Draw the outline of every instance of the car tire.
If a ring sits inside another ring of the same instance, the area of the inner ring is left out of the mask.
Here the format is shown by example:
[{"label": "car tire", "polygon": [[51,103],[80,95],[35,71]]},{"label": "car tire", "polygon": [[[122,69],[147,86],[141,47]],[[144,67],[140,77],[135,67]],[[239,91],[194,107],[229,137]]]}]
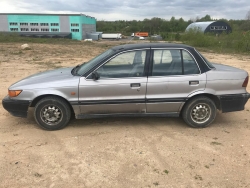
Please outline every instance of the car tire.
[{"label": "car tire", "polygon": [[34,117],[38,125],[44,129],[49,130],[58,130],[63,128],[68,125],[69,122],[71,118],[71,110],[69,106],[64,100],[57,97],[47,97],[42,99],[36,104],[34,112]]},{"label": "car tire", "polygon": [[194,98],[187,102],[187,103],[184,107],[183,111],[182,112],[182,117],[187,124],[191,127],[196,128],[204,128],[211,124],[214,120],[216,118],[217,110],[215,103],[210,98],[201,96],[203,97],[198,97]]}]

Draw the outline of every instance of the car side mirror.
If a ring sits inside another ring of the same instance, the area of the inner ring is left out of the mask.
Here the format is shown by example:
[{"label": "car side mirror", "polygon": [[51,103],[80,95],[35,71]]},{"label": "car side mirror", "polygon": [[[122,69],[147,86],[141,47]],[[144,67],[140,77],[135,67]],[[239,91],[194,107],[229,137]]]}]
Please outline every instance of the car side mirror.
[{"label": "car side mirror", "polygon": [[92,79],[94,80],[98,80],[100,77],[100,75],[96,72],[92,72]]}]

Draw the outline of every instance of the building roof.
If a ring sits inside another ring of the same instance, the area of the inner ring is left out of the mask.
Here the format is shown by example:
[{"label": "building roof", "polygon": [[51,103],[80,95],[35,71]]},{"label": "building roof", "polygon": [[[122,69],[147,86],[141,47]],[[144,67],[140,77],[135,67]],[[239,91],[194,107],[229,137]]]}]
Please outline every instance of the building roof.
[{"label": "building roof", "polygon": [[47,13],[49,14],[43,13],[0,13],[0,15],[34,15],[49,16],[47,15],[52,16],[84,16],[93,18],[95,18],[84,14],[55,14]]},{"label": "building roof", "polygon": [[200,31],[204,32],[209,25],[215,22],[216,21],[209,21],[205,22],[195,22],[189,25],[186,29],[187,32],[189,29],[195,29],[195,28],[200,30]]}]

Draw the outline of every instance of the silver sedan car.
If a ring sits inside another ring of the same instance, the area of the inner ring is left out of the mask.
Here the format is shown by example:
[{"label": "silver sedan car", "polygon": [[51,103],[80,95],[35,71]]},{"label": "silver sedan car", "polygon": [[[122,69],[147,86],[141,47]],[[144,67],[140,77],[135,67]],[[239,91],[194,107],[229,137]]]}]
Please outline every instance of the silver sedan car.
[{"label": "silver sedan car", "polygon": [[181,116],[188,126],[198,128],[202,128],[206,127],[213,122],[216,117],[217,109],[223,112],[228,112],[244,110],[244,107],[250,96],[246,89],[248,82],[248,73],[241,69],[219,64],[211,63],[194,48],[190,46],[179,44],[157,43],[147,43],[143,44],[130,44],[113,47],[86,63],[69,68],[63,68],[44,72],[32,75],[10,86],[7,95],[2,102],[3,107],[13,115],[20,117],[27,117],[29,107],[34,107],[34,117],[37,123],[43,128],[49,130],[54,130],[61,129],[70,123],[72,115],[77,119],[126,116],[137,116],[141,117],[148,116],[175,117]]}]

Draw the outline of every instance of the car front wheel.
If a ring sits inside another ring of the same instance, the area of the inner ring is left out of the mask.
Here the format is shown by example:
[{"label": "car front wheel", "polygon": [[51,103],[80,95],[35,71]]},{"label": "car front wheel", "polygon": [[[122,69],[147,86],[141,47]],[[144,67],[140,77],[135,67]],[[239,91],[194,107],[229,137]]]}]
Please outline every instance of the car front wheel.
[{"label": "car front wheel", "polygon": [[214,103],[210,98],[206,97],[197,97],[193,99],[192,99],[185,105],[183,110],[182,112],[182,116],[185,122],[190,126],[196,128],[204,128],[211,124],[214,120],[216,116],[217,110],[217,109]]},{"label": "car front wheel", "polygon": [[56,130],[64,128],[69,122],[71,117],[71,111],[69,105],[63,100],[57,97],[47,97],[42,99],[36,104],[34,112],[34,117],[37,123],[43,128],[49,130]]}]

